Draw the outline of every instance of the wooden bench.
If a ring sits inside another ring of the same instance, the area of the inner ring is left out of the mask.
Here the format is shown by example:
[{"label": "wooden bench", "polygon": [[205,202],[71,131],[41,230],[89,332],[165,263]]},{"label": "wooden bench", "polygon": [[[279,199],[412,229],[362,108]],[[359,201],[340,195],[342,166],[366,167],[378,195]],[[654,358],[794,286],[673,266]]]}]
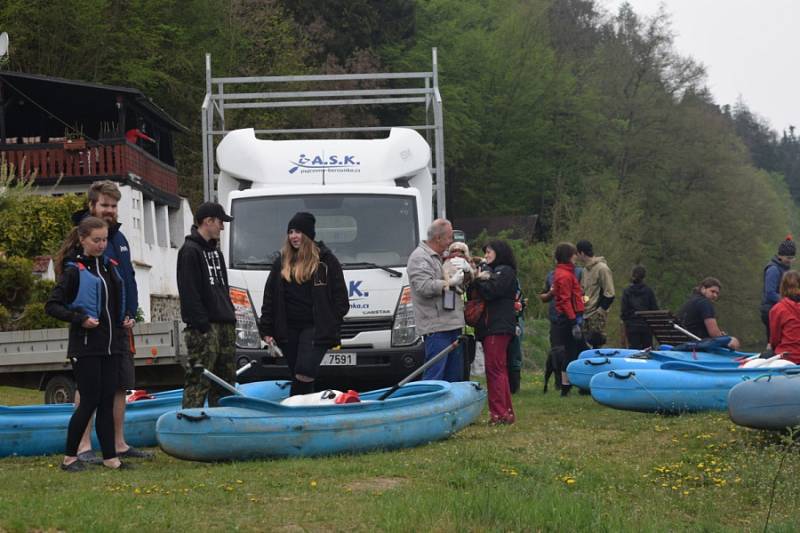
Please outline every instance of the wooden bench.
[{"label": "wooden bench", "polygon": [[635,316],[643,319],[650,329],[658,344],[666,344],[676,346],[682,344],[696,341],[696,340],[675,328],[676,319],[669,310],[656,310],[652,311],[636,311]]}]

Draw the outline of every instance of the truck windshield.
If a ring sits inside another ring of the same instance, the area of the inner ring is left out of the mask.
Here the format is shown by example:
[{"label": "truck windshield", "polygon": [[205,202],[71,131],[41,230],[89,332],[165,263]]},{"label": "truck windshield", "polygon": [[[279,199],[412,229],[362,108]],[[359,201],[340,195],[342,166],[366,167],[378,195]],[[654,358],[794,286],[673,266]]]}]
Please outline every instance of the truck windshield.
[{"label": "truck windshield", "polygon": [[270,196],[234,199],[230,211],[235,220],[229,224],[231,249],[230,258],[231,268],[259,270],[269,269],[286,238],[288,222],[297,211],[311,212],[316,217],[316,241],[323,241],[345,267],[362,268],[370,264],[388,267],[405,266],[409,256],[419,241],[419,233],[415,197],[394,195],[339,194],[326,195]]}]

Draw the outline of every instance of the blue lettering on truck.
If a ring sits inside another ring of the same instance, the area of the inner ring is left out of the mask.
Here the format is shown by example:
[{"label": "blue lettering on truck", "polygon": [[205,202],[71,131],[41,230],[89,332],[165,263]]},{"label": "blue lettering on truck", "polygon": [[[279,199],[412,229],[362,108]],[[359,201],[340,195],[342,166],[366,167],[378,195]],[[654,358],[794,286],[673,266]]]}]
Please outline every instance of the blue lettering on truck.
[{"label": "blue lettering on truck", "polygon": [[291,165],[288,172],[292,174],[300,170],[301,173],[308,173],[326,171],[348,173],[356,173],[360,172],[360,161],[357,160],[355,155],[349,154],[322,155],[318,154],[299,154],[296,160],[290,160]]},{"label": "blue lettering on truck", "polygon": [[357,300],[363,300],[369,296],[370,293],[360,287],[364,280],[359,280],[355,281],[349,281],[349,287],[350,309],[369,309],[369,303],[364,302],[359,304]]}]

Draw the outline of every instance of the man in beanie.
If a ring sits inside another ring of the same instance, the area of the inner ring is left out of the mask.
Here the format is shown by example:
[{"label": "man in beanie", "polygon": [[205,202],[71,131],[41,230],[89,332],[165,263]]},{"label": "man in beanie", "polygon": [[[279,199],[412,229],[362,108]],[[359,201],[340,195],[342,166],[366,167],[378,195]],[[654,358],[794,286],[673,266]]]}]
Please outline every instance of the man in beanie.
[{"label": "man in beanie", "polygon": [[236,314],[230,297],[225,259],[217,244],[225,223],[233,220],[219,203],[206,202],[200,205],[195,214],[195,224],[178,253],[177,268],[177,279],[182,321],[186,323],[184,334],[187,351],[187,361],[182,408],[203,407],[207,396],[209,407],[217,406],[220,398],[231,393],[216,384],[210,384],[202,375],[202,369],[207,369],[232,385],[235,381],[235,334]]},{"label": "man in beanie", "polygon": [[781,280],[785,272],[789,270],[796,254],[796,245],[789,234],[784,241],[779,245],[777,253],[764,268],[763,275],[764,282],[763,284],[762,299],[760,309],[761,319],[765,326],[767,334],[767,345],[770,346],[769,321],[769,311],[781,298],[779,291]]},{"label": "man in beanie", "polygon": [[581,280],[581,285],[584,295],[585,307],[583,328],[585,341],[594,348],[599,348],[607,342],[606,330],[608,311],[615,298],[615,291],[612,273],[604,257],[594,255],[592,242],[586,240],[580,240],[577,244],[577,258],[584,264],[584,271]]}]

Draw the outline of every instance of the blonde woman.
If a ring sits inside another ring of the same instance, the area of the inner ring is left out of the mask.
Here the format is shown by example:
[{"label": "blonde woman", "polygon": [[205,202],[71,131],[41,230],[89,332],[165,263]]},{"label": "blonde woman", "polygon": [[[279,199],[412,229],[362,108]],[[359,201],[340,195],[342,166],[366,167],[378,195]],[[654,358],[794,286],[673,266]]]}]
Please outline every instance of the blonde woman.
[{"label": "blonde woman", "polygon": [[279,256],[274,262],[265,287],[259,327],[263,340],[268,343],[276,342],[286,357],[292,378],[291,395],[312,393],[319,366],[326,351],[340,343],[340,331],[343,320],[349,309],[348,294],[340,263],[330,250],[321,242],[315,242],[315,218],[312,213],[300,212],[293,216],[288,225],[287,236]]}]

